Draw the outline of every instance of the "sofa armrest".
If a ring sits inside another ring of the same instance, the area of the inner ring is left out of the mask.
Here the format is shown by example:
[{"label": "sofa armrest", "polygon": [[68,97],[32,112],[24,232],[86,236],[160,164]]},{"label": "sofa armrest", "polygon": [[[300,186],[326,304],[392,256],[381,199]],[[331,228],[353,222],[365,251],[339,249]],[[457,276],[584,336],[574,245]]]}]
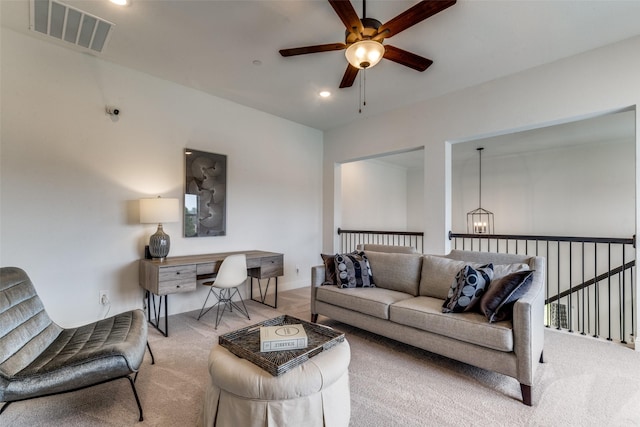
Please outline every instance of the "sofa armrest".
[{"label": "sofa armrest", "polygon": [[312,266],[311,269],[311,285],[312,287],[316,287],[320,286],[324,283],[325,279],[325,266],[323,265],[318,265],[316,266]]},{"label": "sofa armrest", "polygon": [[541,257],[535,257],[533,268],[535,270],[530,288],[514,305],[513,310],[514,351],[518,361],[518,378],[521,384],[532,385],[535,372],[542,354],[544,343],[544,315],[546,270],[545,259]]},{"label": "sofa armrest", "polygon": [[323,265],[311,266],[311,285],[310,306],[310,310],[312,315],[317,314],[315,307],[316,293],[318,287],[322,286],[325,280],[325,266]]}]

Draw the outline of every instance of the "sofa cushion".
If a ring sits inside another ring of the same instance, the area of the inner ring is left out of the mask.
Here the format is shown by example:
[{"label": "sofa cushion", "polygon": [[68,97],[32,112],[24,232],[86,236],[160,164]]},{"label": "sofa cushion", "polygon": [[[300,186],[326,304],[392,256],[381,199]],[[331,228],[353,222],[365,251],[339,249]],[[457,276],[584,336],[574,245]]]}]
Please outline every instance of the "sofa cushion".
[{"label": "sofa cushion", "polygon": [[515,272],[524,271],[530,271],[530,266],[525,263],[515,263],[513,264],[497,264],[499,265],[494,264],[494,275],[492,280],[496,280]]},{"label": "sofa cushion", "polygon": [[418,254],[388,253],[367,251],[366,254],[370,264],[372,274],[376,287],[388,289],[407,293],[414,296],[418,295],[421,274],[422,262],[422,256]]},{"label": "sofa cushion", "polygon": [[381,288],[340,288],[336,286],[324,286],[317,289],[316,300],[376,317],[387,320],[389,319],[389,305],[405,299],[410,299],[415,298],[410,295],[405,293]]},{"label": "sofa cushion", "polygon": [[520,271],[508,275],[497,280],[492,281],[487,290],[480,300],[480,310],[490,322],[495,322],[512,318],[513,308],[513,304],[527,291],[532,280],[533,271]]},{"label": "sofa cushion", "polygon": [[447,298],[442,306],[442,313],[460,313],[472,310],[477,305],[490,282],[493,277],[493,264],[488,264],[479,267],[476,269],[469,265],[464,266],[457,274],[450,288]]},{"label": "sofa cushion", "polygon": [[485,317],[477,312],[453,313],[441,313],[442,299],[420,296],[393,303],[390,308],[390,321],[466,342],[505,352],[512,352],[514,347],[512,325],[512,321],[505,321],[494,323],[488,323]]},{"label": "sofa cushion", "polygon": [[463,261],[452,260],[438,256],[430,255],[425,255],[423,259],[421,279],[419,290],[419,295],[437,298],[444,300],[447,298],[451,284],[454,280],[456,275],[467,263]]},{"label": "sofa cushion", "polygon": [[337,285],[343,288],[374,287],[374,283],[371,278],[371,269],[367,258],[364,252],[355,252],[348,254],[335,254],[335,268]]},{"label": "sofa cushion", "polygon": [[379,252],[392,253],[396,253],[415,254],[417,250],[413,247],[409,246],[385,245],[381,244],[372,244],[368,243],[358,245],[357,248],[366,252],[372,251]]}]

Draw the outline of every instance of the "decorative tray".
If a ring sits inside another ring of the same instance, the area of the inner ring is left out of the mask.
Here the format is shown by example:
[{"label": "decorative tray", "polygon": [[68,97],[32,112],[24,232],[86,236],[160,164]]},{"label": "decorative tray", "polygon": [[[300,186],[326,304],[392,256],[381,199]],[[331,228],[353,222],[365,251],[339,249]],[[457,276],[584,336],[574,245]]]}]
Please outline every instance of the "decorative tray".
[{"label": "decorative tray", "polygon": [[[287,315],[283,315],[219,336],[219,344],[226,348],[237,356],[250,361],[274,376],[278,376],[305,362],[323,351],[331,348],[344,340],[344,334],[328,327],[312,323]],[[290,324],[302,324],[308,337],[308,346],[303,349],[268,352],[260,352],[260,326],[269,326],[288,325]]]}]

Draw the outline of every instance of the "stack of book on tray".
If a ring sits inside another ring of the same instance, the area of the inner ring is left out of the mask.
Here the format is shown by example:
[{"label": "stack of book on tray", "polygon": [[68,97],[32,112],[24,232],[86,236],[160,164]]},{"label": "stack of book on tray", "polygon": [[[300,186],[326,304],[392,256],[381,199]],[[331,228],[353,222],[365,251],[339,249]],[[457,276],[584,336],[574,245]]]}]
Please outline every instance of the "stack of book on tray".
[{"label": "stack of book on tray", "polygon": [[302,324],[286,324],[288,325],[268,326],[264,326],[260,327],[260,352],[269,352],[287,350],[303,349],[307,347],[308,343],[307,335]]}]

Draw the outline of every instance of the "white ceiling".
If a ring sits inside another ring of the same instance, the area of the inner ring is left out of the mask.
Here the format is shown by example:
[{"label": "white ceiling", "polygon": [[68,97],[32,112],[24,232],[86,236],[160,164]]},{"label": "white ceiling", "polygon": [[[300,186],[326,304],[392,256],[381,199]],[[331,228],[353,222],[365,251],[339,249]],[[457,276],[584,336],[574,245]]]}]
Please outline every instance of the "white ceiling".
[{"label": "white ceiling", "polygon": [[[100,58],[175,82],[321,130],[330,129],[355,120],[428,99],[628,38],[640,34],[640,0],[464,0],[384,42],[434,60],[434,64],[422,73],[385,60],[366,73],[366,108],[358,114],[359,96],[358,79],[352,88],[337,89],[347,64],[342,51],[282,58],[278,49],[344,41],[344,25],[326,0],[195,0],[132,0],[132,6],[118,7],[105,0],[63,1],[64,3],[116,24],[110,40]],[[29,31],[29,0],[1,0],[1,25],[38,37],[37,33]],[[367,16],[386,22],[418,2],[413,0],[368,0]],[[334,95],[328,99],[319,99],[317,92],[328,88]],[[360,15],[363,2],[353,0],[354,8]]]}]

